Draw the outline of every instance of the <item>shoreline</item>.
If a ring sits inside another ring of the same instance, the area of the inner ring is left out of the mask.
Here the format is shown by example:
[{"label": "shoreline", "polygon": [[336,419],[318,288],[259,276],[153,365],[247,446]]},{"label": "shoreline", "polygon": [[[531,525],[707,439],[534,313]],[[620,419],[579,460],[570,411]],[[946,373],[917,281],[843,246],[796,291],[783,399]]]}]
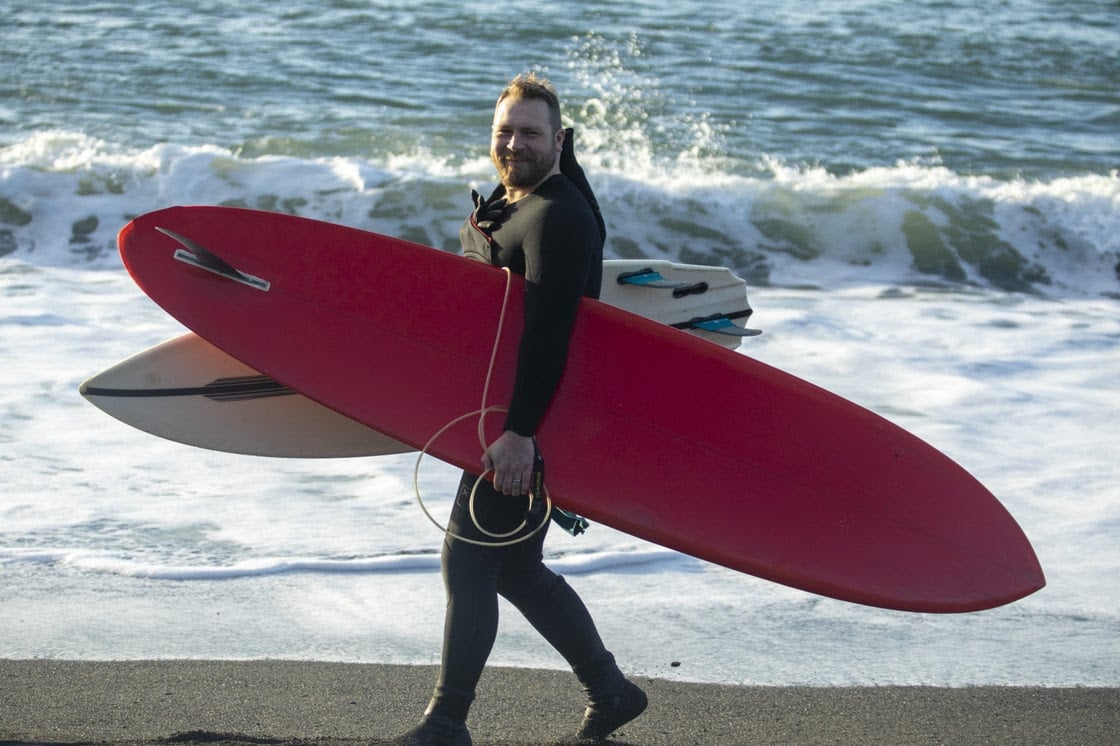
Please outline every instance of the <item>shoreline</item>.
[{"label": "shoreline", "polygon": [[[436,667],[267,660],[251,661],[156,660],[152,661],[69,661],[0,659],[0,746],[19,744],[351,744],[384,743],[413,726],[422,714],[435,679]],[[693,683],[634,677],[651,697],[647,713],[615,734],[608,744],[681,746],[759,743],[858,743],[911,744],[982,742],[992,744],[1101,744],[1120,740],[1120,688],[759,687]],[[584,707],[583,695],[569,672],[495,667],[486,669],[469,722],[476,746],[571,744]]]}]

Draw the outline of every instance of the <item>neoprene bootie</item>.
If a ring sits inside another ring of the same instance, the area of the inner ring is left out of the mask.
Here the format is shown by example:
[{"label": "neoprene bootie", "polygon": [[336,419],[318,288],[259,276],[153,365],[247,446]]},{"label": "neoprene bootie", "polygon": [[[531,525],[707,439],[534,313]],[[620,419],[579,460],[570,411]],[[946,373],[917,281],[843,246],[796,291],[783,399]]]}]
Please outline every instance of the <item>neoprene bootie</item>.
[{"label": "neoprene bootie", "polygon": [[472,746],[472,740],[469,731],[464,723],[458,722],[437,715],[427,715],[419,725],[396,739],[390,742],[390,746]]},{"label": "neoprene bootie", "polygon": [[602,740],[623,725],[635,719],[646,709],[648,702],[647,696],[643,690],[628,680],[623,679],[617,693],[601,694],[593,698],[591,704],[586,709],[583,720],[577,732],[577,737],[582,740]]}]

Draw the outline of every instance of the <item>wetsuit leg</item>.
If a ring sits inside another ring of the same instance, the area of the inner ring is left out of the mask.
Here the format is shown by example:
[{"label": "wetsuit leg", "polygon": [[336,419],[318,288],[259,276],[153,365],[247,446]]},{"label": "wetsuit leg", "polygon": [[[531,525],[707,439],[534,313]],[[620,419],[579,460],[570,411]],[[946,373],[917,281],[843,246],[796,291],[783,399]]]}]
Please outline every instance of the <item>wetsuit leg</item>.
[{"label": "wetsuit leg", "polygon": [[497,580],[497,592],[511,602],[540,634],[564,657],[587,689],[593,690],[616,683],[622,676],[611,653],[605,647],[590,614],[582,600],[560,575],[556,574],[543,564],[540,545],[532,546],[527,541],[519,558],[503,564]]},{"label": "wetsuit leg", "polygon": [[[498,579],[502,567],[513,550],[521,548],[524,542],[507,547],[478,546],[449,536],[444,541],[441,559],[447,602],[440,676],[428,712],[462,722],[473,700],[476,686],[493,646],[498,626]],[[475,510],[480,524],[493,533],[503,533],[513,529],[524,520],[527,504],[524,499],[512,498],[496,492],[487,480],[479,484],[475,500]],[[477,477],[465,472],[459,486],[449,522],[449,533],[481,541],[496,541],[477,530],[470,516],[469,507],[470,494]],[[544,530],[528,541],[543,542]]]},{"label": "wetsuit leg", "polygon": [[[447,600],[441,673],[428,712],[463,723],[495,640],[498,624],[498,594],[510,601],[545,639],[566,659],[593,699],[598,692],[613,691],[623,679],[611,653],[605,647],[588,610],[572,587],[543,564],[543,547],[547,525],[528,539],[506,547],[479,546],[447,536],[443,545],[442,564]],[[512,530],[525,519],[526,501],[495,492],[487,480],[479,484],[475,498],[475,512],[480,524],[496,534]],[[485,541],[494,541],[477,530],[469,514],[469,495],[477,477],[464,473],[448,525],[452,534]],[[537,524],[531,522],[526,532]]]}]

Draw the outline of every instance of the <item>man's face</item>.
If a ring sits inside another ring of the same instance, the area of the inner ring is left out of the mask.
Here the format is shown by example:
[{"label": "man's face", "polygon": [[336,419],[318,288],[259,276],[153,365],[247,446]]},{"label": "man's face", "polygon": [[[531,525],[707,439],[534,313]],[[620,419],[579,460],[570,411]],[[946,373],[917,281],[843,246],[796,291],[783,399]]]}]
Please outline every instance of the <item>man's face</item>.
[{"label": "man's face", "polygon": [[563,141],[563,130],[554,133],[550,122],[547,102],[538,99],[524,100],[514,100],[506,98],[497,105],[494,117],[491,144],[491,157],[503,183],[507,188],[524,189],[535,187],[548,176],[556,164]]}]

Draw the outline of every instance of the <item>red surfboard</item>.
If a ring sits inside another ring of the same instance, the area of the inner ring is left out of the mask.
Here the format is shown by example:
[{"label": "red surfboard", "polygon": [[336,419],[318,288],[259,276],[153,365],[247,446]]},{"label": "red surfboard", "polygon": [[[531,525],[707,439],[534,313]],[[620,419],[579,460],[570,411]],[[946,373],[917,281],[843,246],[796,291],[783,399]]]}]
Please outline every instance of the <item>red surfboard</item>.
[{"label": "red surfboard", "polygon": [[[586,298],[575,327],[567,369],[537,440],[547,462],[547,490],[557,505],[650,541],[747,573],[821,595],[886,608],[927,612],[965,612],[1007,604],[1044,586],[1043,574],[1027,538],[998,500],[963,468],[929,445],[874,413],[775,368],[693,336]],[[522,281],[502,271],[446,252],[343,226],[267,212],[215,207],[176,207],[143,215],[122,228],[118,243],[126,266],[141,288],[174,317],[222,350],[276,380],[393,438],[419,448],[448,423],[481,408],[497,326],[502,322],[486,407],[508,402],[522,317]],[[460,467],[478,470],[481,451],[474,417],[468,417],[430,444],[430,454]],[[497,438],[504,415],[486,417],[487,438]]]}]

